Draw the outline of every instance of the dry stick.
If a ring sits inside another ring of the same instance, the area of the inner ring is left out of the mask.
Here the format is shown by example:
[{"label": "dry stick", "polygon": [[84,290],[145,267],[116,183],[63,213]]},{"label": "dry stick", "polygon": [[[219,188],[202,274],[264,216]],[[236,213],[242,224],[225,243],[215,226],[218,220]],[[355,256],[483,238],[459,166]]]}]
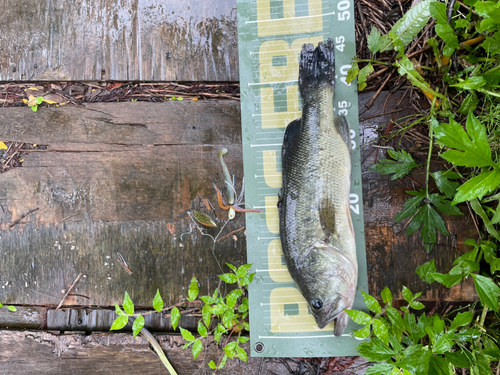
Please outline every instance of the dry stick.
[{"label": "dry stick", "polygon": [[361,21],[362,27],[364,31],[365,35],[365,38],[368,38],[368,31],[367,31],[364,17],[360,2],[358,0],[357,5],[358,11]]},{"label": "dry stick", "polygon": [[430,24],[424,29],[420,36],[405,53],[406,54],[410,53],[418,44],[426,34],[427,31],[434,25],[435,21],[436,20],[432,20]]},{"label": "dry stick", "polygon": [[370,108],[373,106],[374,102],[379,95],[382,90],[388,82],[392,76],[392,73],[390,73],[384,82],[380,87],[375,94],[365,106],[366,108]]},{"label": "dry stick", "polygon": [[377,77],[388,70],[390,67],[391,66],[387,66],[370,75],[367,79],[368,80],[366,81],[371,80]]},{"label": "dry stick", "polygon": [[410,59],[411,58],[430,49],[432,49],[432,46],[427,46],[429,47],[426,47],[418,51],[414,52],[412,54],[405,56]]},{"label": "dry stick", "polygon": [[241,227],[241,228],[235,230],[222,237],[217,240],[217,242],[221,242],[226,239],[230,237],[232,235],[236,233],[241,231],[241,230],[245,229],[245,227]]},{"label": "dry stick", "polygon": [[369,119],[386,115],[403,111],[403,109],[398,109],[400,110],[396,110],[388,112],[378,114],[363,118],[359,119],[359,122],[361,122]]},{"label": "dry stick", "polygon": [[69,288],[67,292],[65,294],[63,298],[59,304],[56,308],[56,310],[60,309],[64,303],[65,300],[71,291],[74,287],[79,281],[83,275],[83,273],[80,273],[73,283]]},{"label": "dry stick", "polygon": [[11,228],[15,226],[17,224],[23,219],[27,216],[34,212],[38,211],[39,209],[40,208],[37,208],[30,210],[26,213],[20,216],[20,218],[19,218],[12,223],[10,224],[9,228]]}]

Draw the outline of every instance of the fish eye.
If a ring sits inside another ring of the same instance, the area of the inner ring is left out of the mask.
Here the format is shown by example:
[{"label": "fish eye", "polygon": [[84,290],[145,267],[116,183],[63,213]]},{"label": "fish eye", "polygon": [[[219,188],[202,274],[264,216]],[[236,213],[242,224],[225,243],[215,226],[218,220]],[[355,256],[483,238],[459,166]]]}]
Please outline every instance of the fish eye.
[{"label": "fish eye", "polygon": [[323,302],[319,299],[315,299],[311,301],[311,305],[314,309],[318,310],[322,308],[323,306]]}]

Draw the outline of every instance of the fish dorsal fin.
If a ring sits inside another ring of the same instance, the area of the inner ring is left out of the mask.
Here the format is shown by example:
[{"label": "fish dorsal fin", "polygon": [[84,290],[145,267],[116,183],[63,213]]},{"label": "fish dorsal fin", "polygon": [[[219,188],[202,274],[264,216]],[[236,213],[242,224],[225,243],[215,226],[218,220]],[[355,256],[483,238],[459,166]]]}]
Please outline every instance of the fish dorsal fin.
[{"label": "fish dorsal fin", "polygon": [[321,227],[325,235],[325,241],[328,245],[328,243],[336,242],[338,240],[339,236],[335,223],[335,208],[333,202],[326,197],[321,203],[319,209],[319,218]]},{"label": "fish dorsal fin", "polygon": [[293,148],[294,140],[300,132],[301,124],[301,120],[300,118],[291,122],[287,127],[284,136],[282,151],[282,169],[286,169],[287,153]]},{"label": "fish dorsal fin", "polygon": [[347,146],[350,152],[351,152],[350,131],[349,125],[345,117],[346,116],[335,116],[334,121],[335,127]]}]

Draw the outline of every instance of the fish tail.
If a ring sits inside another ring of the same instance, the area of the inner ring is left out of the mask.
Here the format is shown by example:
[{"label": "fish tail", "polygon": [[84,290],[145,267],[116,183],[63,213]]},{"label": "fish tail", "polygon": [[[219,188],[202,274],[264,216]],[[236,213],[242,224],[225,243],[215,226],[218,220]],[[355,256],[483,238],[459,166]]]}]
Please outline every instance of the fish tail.
[{"label": "fish tail", "polygon": [[333,90],[335,78],[335,47],[332,39],[328,39],[327,43],[320,42],[316,48],[311,44],[304,44],[302,48],[299,69],[299,88],[302,98],[307,102],[312,95],[313,91],[319,87],[330,86]]}]

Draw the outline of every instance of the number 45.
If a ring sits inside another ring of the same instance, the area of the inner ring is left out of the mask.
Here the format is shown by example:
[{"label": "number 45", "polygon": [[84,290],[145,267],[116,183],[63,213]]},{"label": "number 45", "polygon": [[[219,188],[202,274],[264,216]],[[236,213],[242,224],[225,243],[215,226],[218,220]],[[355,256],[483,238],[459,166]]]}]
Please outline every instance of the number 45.
[{"label": "number 45", "polygon": [[345,45],[344,44],[345,40],[344,36],[340,36],[335,38],[336,47],[339,51],[343,52],[344,50]]}]

